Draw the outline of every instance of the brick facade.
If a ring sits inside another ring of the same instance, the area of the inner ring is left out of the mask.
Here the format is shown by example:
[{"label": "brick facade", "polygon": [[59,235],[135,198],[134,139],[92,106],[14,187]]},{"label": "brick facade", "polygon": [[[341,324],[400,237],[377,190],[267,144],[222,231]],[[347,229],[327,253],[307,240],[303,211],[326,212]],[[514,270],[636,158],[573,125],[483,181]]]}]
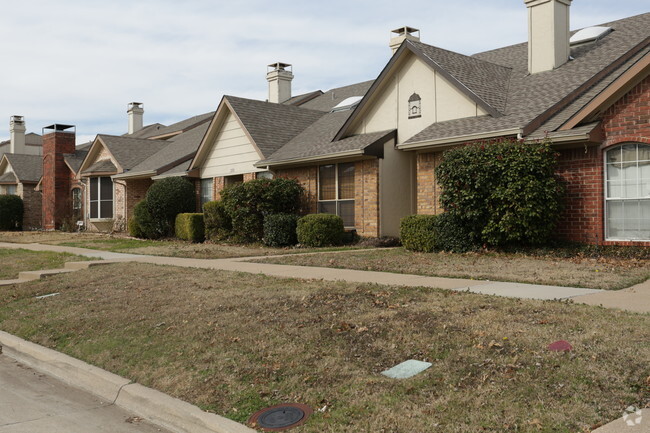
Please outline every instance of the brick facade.
[{"label": "brick facade", "polygon": [[417,170],[417,214],[421,214],[434,215],[443,212],[440,202],[440,197],[441,189],[436,180],[435,173],[435,169],[442,161],[442,152],[418,153],[416,162]]},{"label": "brick facade", "polygon": [[23,221],[23,230],[38,229],[42,227],[42,196],[41,192],[35,190],[36,184],[31,184],[17,183],[16,193],[23,201],[24,208]]},{"label": "brick facade", "polygon": [[48,230],[53,230],[59,227],[64,219],[71,214],[71,204],[70,195],[72,174],[64,159],[64,154],[75,153],[75,134],[66,132],[52,132],[43,136],[43,161],[42,200],[43,229]]},{"label": "brick facade", "polygon": [[135,179],[126,181],[126,207],[124,215],[125,220],[128,221],[133,215],[133,210],[136,204],[144,199],[149,188],[153,184],[153,180],[149,178],[145,179]]},{"label": "brick facade", "polygon": [[[355,229],[359,235],[369,237],[376,237],[380,235],[379,204],[379,163],[376,159],[355,162]],[[302,185],[306,193],[303,205],[303,213],[316,213],[318,196],[318,165],[305,167],[282,169],[275,172],[276,177],[295,179]]]}]

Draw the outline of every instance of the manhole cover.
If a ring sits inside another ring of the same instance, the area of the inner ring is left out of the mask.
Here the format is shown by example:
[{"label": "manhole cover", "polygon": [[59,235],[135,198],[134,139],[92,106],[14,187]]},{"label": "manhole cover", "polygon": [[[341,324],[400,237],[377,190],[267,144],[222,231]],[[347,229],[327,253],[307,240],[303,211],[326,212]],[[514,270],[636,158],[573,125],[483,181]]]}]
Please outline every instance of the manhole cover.
[{"label": "manhole cover", "polygon": [[308,406],[301,404],[282,404],[260,410],[251,416],[249,420],[249,424],[256,424],[254,425],[267,431],[281,431],[301,425],[306,422],[307,419],[314,411]]}]

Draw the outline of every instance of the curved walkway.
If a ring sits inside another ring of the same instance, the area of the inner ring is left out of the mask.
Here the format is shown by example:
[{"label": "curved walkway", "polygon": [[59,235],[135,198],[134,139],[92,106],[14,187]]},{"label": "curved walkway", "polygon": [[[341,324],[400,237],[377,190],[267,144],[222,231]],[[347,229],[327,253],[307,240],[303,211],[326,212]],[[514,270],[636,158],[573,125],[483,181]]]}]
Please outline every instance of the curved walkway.
[{"label": "curved walkway", "polygon": [[[306,279],[320,279],[330,281],[342,281],[418,287],[429,287],[516,298],[548,300],[559,299],[571,299],[576,302],[643,313],[650,313],[650,280],[624,290],[613,291],[568,287],[449,278],[382,272],[327,268],[256,263],[248,262],[259,257],[230,258],[226,259],[196,259],[132,254],[118,253],[81,248],[41,244],[0,243],[0,248],[19,248],[37,251],[65,252],[94,258],[109,262],[136,262],[195,268],[201,268],[263,274],[278,277]],[[95,261],[84,264],[68,264],[68,269],[77,267],[82,268],[102,263]],[[35,271],[22,274],[38,274],[37,278],[57,272],[55,271]]]}]

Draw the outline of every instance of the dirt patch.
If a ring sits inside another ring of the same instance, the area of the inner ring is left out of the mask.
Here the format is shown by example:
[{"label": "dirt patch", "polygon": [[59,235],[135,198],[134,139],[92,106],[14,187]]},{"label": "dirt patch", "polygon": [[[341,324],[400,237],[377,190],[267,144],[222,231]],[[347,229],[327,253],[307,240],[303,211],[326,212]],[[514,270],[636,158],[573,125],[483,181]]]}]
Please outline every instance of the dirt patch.
[{"label": "dirt patch", "polygon": [[374,250],[351,252],[344,255],[326,254],[270,258],[258,261],[265,263],[381,271],[444,277],[517,282],[538,284],[613,290],[624,288],[644,281],[650,277],[650,260],[616,258],[560,257],[529,256],[524,254],[508,253],[472,253],[464,254],[442,253],[415,253],[398,248],[387,250]]},{"label": "dirt patch", "polygon": [[[0,328],[66,353],[241,422],[261,408],[284,402],[305,403],[317,410],[308,422],[295,432],[490,432],[587,431],[595,425],[619,417],[627,406],[650,404],[650,389],[645,381],[650,374],[650,317],[567,303],[516,300],[437,290],[280,279],[248,274],[136,264],[117,264],[54,277],[47,281],[11,286],[0,294]],[[399,381],[383,377],[380,372],[410,358],[434,363],[430,369],[414,378]],[[559,339],[569,340],[575,349],[569,353],[550,353],[545,346]],[[36,301],[34,295],[58,291],[62,295]]]}]

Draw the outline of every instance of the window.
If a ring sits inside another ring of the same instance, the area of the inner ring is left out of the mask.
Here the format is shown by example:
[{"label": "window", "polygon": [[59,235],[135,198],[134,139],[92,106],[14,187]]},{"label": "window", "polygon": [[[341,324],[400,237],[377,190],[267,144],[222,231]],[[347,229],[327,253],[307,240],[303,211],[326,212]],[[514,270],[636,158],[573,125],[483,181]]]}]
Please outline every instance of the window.
[{"label": "window", "polygon": [[273,173],[270,171],[264,171],[262,172],[257,172],[256,175],[256,179],[273,179]]},{"label": "window", "polygon": [[90,180],[90,219],[102,219],[113,218],[113,183],[110,177],[92,177]]},{"label": "window", "polygon": [[82,196],[80,188],[75,188],[71,190],[72,198],[72,213],[73,217],[77,220],[81,219],[82,215]]},{"label": "window", "polygon": [[3,195],[16,195],[17,188],[16,185],[4,185],[0,190],[0,192],[1,190]]},{"label": "window", "polygon": [[606,238],[614,240],[650,240],[650,145],[629,143],[607,151],[605,163],[606,167]]},{"label": "window", "polygon": [[201,210],[204,204],[208,202],[213,200],[213,178],[209,178],[205,179],[201,179],[200,189],[201,197]]},{"label": "window", "polygon": [[343,220],[344,226],[350,228],[354,227],[354,220],[355,216],[354,209],[355,205],[354,198],[355,193],[354,182],[354,163],[343,163],[339,164],[324,165],[319,167],[318,200],[318,213],[327,213],[339,215]]},{"label": "window", "polygon": [[224,187],[229,187],[234,185],[239,184],[244,182],[243,174],[238,175],[225,176],[224,179]]}]

